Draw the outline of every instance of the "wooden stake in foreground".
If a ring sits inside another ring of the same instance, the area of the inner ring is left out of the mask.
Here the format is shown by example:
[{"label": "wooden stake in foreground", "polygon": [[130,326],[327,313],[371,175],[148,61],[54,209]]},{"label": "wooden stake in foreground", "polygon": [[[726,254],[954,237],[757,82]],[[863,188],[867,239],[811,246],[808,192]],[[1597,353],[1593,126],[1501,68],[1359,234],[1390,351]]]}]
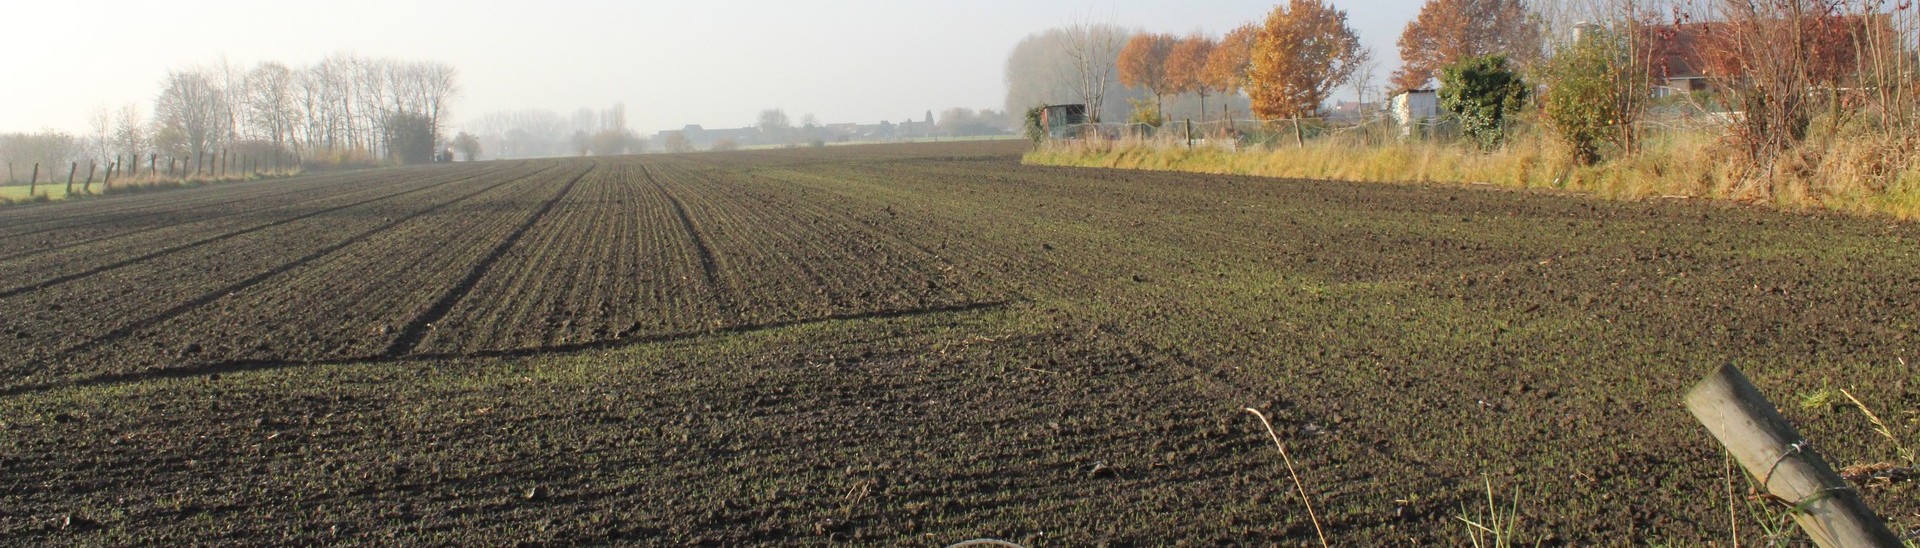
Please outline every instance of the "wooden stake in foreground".
[{"label": "wooden stake in foreground", "polygon": [[1794,506],[1792,517],[1817,545],[1824,547],[1900,547],[1900,541],[1862,500],[1858,492],[1831,468],[1736,367],[1725,364],[1690,390],[1685,397],[1686,407],[1768,492]]}]

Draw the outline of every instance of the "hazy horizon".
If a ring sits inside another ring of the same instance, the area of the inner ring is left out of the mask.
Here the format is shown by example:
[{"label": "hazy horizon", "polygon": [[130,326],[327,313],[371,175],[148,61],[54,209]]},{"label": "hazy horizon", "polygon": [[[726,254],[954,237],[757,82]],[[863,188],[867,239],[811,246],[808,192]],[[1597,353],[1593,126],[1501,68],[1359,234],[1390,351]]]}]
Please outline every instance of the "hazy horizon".
[{"label": "hazy horizon", "polygon": [[[560,112],[625,103],[630,126],[643,133],[697,123],[710,128],[750,126],[763,108],[782,108],[796,119],[808,113],[825,122],[896,122],[953,107],[1000,109],[1004,98],[1003,65],[1012,46],[1030,34],[1078,20],[1104,22],[1156,32],[1214,34],[1264,17],[1278,0],[1183,3],[1131,1],[1021,3],[1003,0],[972,2],[767,2],[675,4],[561,1],[537,5],[503,2],[461,4],[351,0],[319,7],[202,0],[165,3],[81,1],[29,4],[13,30],[17,44],[42,44],[0,66],[15,81],[0,94],[0,133],[53,129],[82,134],[92,109],[135,103],[149,113],[167,71],[227,61],[241,67],[272,60],[303,68],[335,52],[446,62],[458,69],[461,94],[453,106],[452,127],[489,112],[542,108]],[[1394,40],[1423,2],[1331,0],[1349,13],[1351,23],[1379,61],[1376,82],[1399,65]]]}]

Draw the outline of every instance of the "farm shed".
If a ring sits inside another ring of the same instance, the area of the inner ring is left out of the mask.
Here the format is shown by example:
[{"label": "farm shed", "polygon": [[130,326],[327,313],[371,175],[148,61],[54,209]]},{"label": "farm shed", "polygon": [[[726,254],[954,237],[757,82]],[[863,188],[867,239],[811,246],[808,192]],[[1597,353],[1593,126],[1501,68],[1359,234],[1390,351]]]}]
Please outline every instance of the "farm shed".
[{"label": "farm shed", "polygon": [[1436,89],[1407,90],[1393,96],[1389,103],[1389,110],[1401,129],[1400,133],[1402,137],[1408,137],[1414,134],[1413,127],[1438,117],[1440,113]]},{"label": "farm shed", "polygon": [[1071,137],[1070,133],[1073,128],[1089,123],[1085,105],[1081,104],[1046,105],[1041,112],[1041,124],[1046,130],[1049,138],[1058,139]]}]

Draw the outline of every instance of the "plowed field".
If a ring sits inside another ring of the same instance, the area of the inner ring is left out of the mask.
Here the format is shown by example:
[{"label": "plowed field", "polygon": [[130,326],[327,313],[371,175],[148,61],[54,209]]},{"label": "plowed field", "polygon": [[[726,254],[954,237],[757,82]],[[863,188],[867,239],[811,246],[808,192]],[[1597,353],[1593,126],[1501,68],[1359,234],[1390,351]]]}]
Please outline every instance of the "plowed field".
[{"label": "plowed field", "polygon": [[[1468,519],[1486,513],[1488,484],[1525,543],[1580,544],[1723,541],[1754,538],[1777,509],[1745,501],[1745,480],[1728,476],[1719,446],[1681,409],[1681,393],[1716,365],[1739,364],[1833,463],[1910,465],[1920,433],[1920,227],[1872,219],[1788,214],[1693,202],[1612,203],[1561,194],[1021,166],[1017,143],[963,143],[481,163],[357,172],[0,209],[0,544],[335,543],[476,544],[642,541],[677,543],[857,542],[941,545],[984,536],[1033,545],[1314,542],[1314,529],[1266,432],[1244,407],[1270,414],[1335,545],[1466,543]],[[1908,479],[1863,486],[1868,502],[1902,531],[1920,528],[1920,489]],[[1886,436],[1836,389],[1845,388],[1888,426]]]}]

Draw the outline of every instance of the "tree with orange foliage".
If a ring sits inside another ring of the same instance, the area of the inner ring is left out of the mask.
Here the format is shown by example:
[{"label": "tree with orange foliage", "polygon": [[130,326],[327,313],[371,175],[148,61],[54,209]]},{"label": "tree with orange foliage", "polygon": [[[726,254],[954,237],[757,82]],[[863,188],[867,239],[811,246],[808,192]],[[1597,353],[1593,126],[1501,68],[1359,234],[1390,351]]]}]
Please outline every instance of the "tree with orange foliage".
[{"label": "tree with orange foliage", "polygon": [[1210,87],[1223,96],[1235,94],[1246,87],[1252,52],[1258,41],[1262,28],[1254,24],[1245,24],[1227,33],[1213,49],[1209,55],[1204,71],[1204,78]]},{"label": "tree with orange foliage", "polygon": [[1206,98],[1216,90],[1206,78],[1205,70],[1210,55],[1216,44],[1212,38],[1199,34],[1194,34],[1178,41],[1170,51],[1166,66],[1167,74],[1172,92],[1176,94],[1191,93],[1198,95],[1201,101],[1200,119],[1204,122],[1206,113]]},{"label": "tree with orange foliage", "polygon": [[1117,59],[1119,80],[1124,86],[1145,88],[1154,95],[1156,112],[1163,112],[1163,96],[1174,90],[1171,80],[1168,76],[1167,65],[1170,54],[1178,39],[1168,34],[1152,33],[1142,33],[1130,39],[1121,50]]},{"label": "tree with orange foliage", "polygon": [[1465,59],[1493,54],[1504,54],[1513,62],[1526,67],[1541,58],[1542,40],[1540,28],[1529,20],[1524,0],[1427,0],[1416,19],[1408,23],[1397,44],[1404,64],[1391,78],[1394,86],[1401,89],[1420,89],[1444,67]]},{"label": "tree with orange foliage", "polygon": [[1266,119],[1298,118],[1316,115],[1333,88],[1347,81],[1368,57],[1355,32],[1348,24],[1345,11],[1332,8],[1320,0],[1291,0],[1287,5],[1276,8],[1268,17],[1252,54],[1248,90],[1256,116]]}]

